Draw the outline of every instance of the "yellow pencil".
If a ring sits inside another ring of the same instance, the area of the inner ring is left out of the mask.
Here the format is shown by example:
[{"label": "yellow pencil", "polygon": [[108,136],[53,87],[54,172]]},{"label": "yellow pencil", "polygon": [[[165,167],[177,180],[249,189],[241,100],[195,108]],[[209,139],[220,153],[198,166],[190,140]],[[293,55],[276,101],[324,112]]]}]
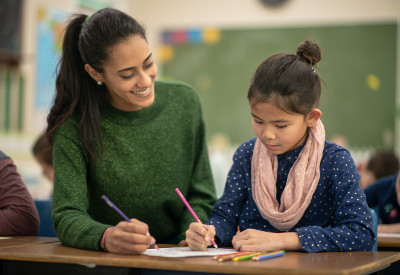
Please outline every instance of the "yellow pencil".
[{"label": "yellow pencil", "polygon": [[248,255],[240,256],[233,258],[233,261],[239,261],[248,260],[257,255],[261,254],[261,252],[256,252],[258,253],[253,253]]}]

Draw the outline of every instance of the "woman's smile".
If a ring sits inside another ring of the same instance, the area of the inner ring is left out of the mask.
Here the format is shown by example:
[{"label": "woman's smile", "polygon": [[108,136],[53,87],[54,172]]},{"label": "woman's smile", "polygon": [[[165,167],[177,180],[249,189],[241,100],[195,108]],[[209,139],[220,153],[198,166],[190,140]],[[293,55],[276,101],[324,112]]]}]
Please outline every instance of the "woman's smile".
[{"label": "woman's smile", "polygon": [[147,89],[140,91],[131,91],[131,93],[140,97],[145,97],[149,96],[152,92],[152,90],[149,86]]}]

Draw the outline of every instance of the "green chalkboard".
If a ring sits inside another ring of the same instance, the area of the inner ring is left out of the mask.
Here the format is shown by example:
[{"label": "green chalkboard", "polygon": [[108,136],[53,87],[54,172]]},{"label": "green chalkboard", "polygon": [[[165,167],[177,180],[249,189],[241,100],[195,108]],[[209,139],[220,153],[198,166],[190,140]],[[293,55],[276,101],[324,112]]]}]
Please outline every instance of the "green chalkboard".
[{"label": "green chalkboard", "polygon": [[[200,39],[196,41],[181,39],[176,42],[170,40],[165,43],[170,49],[170,59],[161,64],[163,78],[179,80],[186,82],[195,88],[199,95],[203,109],[208,140],[216,133],[225,133],[235,145],[255,136],[252,130],[248,103],[246,97],[251,77],[259,63],[270,55],[280,52],[295,53],[298,45],[309,37],[321,46],[323,58],[318,65],[317,71],[325,82],[320,107],[323,113],[322,120],[325,126],[328,140],[333,134],[340,134],[346,137],[352,146],[361,147],[381,147],[394,146],[390,142],[390,135],[394,138],[395,116],[397,23],[387,23],[385,24],[307,27],[240,29],[219,29],[219,39],[214,43],[205,43]],[[162,35],[171,34],[175,30],[166,30]],[[184,32],[180,31],[181,38]]]}]

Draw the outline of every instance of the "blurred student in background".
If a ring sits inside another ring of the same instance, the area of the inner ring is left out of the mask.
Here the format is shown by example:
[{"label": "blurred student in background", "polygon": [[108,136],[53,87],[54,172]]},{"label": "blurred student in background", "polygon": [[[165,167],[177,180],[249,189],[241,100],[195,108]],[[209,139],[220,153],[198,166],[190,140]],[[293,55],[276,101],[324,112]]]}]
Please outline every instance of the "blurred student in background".
[{"label": "blurred student in background", "polygon": [[395,174],[400,169],[399,164],[399,159],[394,152],[387,150],[383,150],[385,151],[380,151],[376,153],[369,159],[367,163],[360,164],[357,169],[361,177],[359,182],[362,188],[365,189],[378,180],[384,177],[390,176]]},{"label": "blurred student in background", "polygon": [[0,152],[0,236],[15,235],[35,235],[38,233],[40,224],[38,213],[32,198],[21,177],[17,171],[17,169],[12,160],[1,151]]},{"label": "blurred student in background", "polygon": [[42,171],[42,175],[46,178],[53,184],[54,178],[53,160],[52,151],[52,147],[48,140],[48,139],[45,133],[42,133],[37,139],[33,145],[32,149],[32,153],[35,159],[39,164],[41,167]]},{"label": "blurred student in background", "polygon": [[378,214],[380,218],[380,223],[378,226],[378,233],[400,233],[400,179],[399,172],[396,172],[395,174],[381,178],[377,181],[370,185],[365,191],[366,196],[369,207],[374,208]]}]

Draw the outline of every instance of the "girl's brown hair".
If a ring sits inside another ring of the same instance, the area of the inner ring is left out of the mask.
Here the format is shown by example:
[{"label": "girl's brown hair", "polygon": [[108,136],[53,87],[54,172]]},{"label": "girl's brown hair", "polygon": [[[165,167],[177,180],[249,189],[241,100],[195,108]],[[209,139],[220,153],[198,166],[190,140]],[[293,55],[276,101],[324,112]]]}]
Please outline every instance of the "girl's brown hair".
[{"label": "girl's brown hair", "polygon": [[307,114],[318,105],[321,93],[321,80],[313,67],[321,60],[321,49],[317,44],[307,40],[298,47],[296,54],[283,54],[285,53],[276,54],[264,60],[257,69],[252,79],[248,92],[248,100],[255,100],[255,102],[272,102],[282,109],[290,113]]}]

